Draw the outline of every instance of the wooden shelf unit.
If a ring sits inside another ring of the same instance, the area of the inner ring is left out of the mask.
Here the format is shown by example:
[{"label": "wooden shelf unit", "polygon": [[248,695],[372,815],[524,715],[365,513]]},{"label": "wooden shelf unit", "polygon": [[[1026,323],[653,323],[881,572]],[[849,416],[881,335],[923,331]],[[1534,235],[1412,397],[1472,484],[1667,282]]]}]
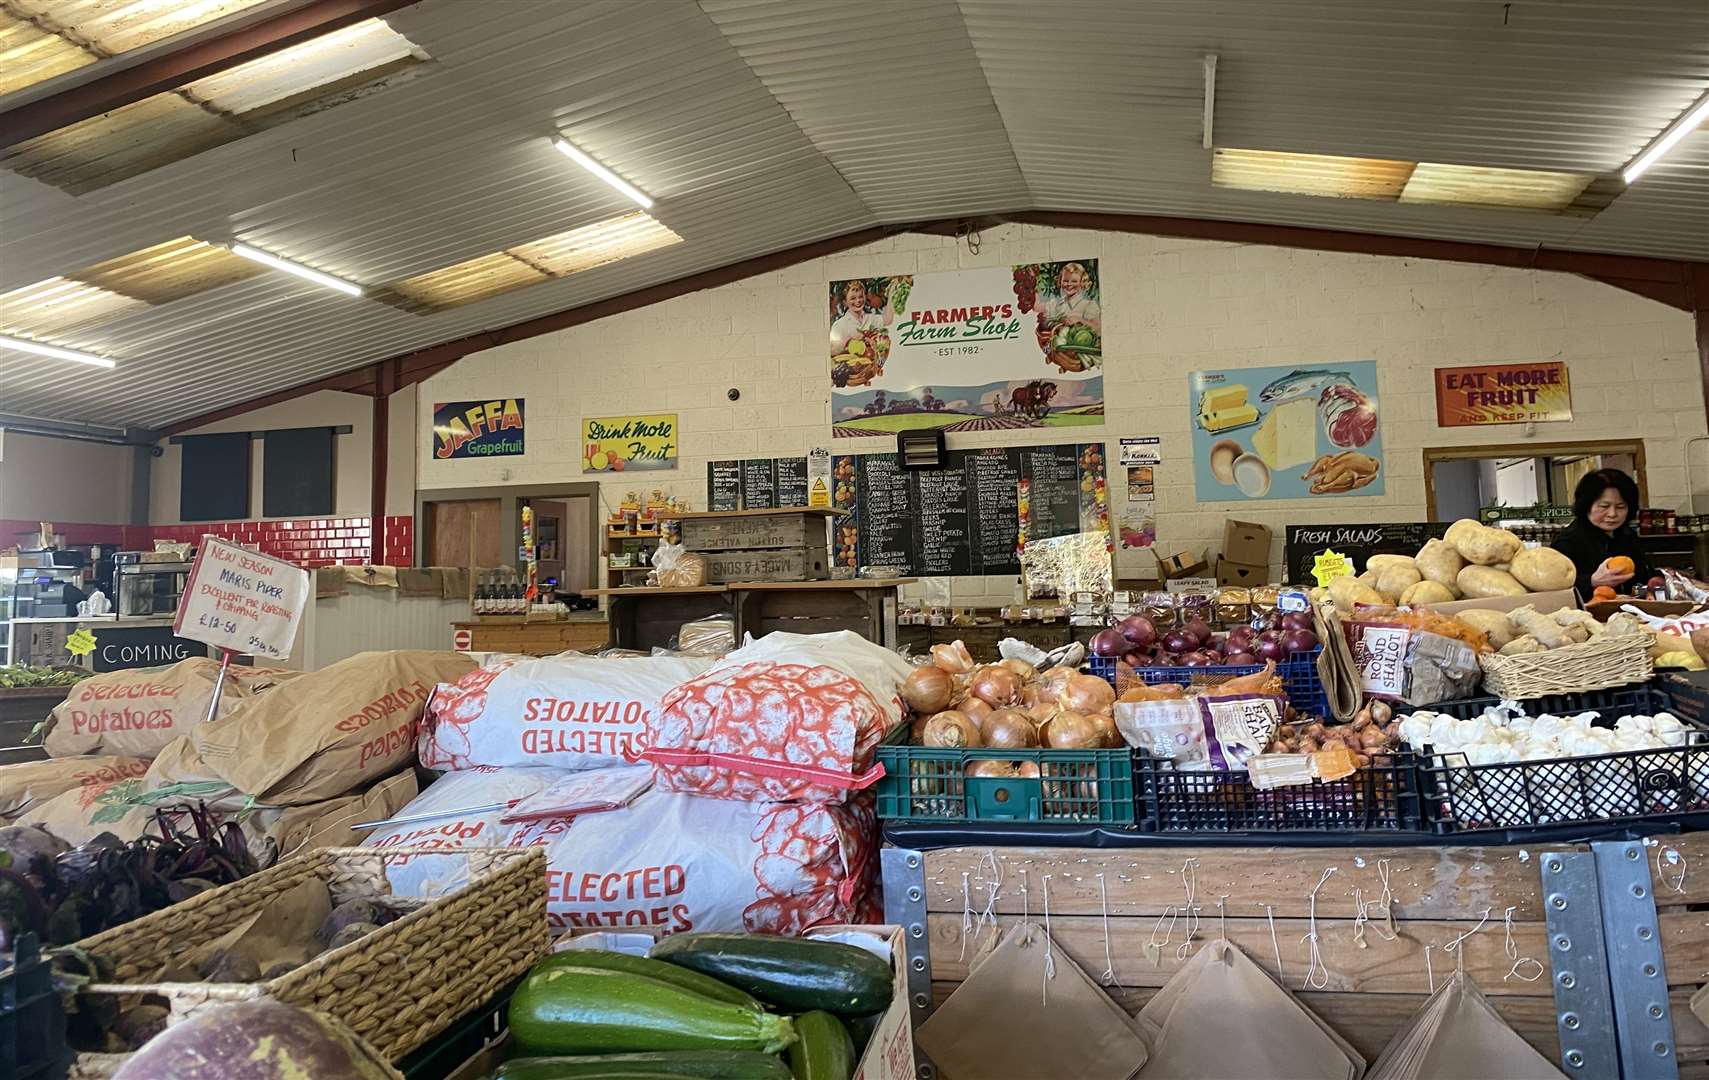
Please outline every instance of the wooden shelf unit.
[{"label": "wooden shelf unit", "polygon": [[627,551],[637,551],[644,547],[649,550],[656,549],[661,533],[656,523],[651,529],[643,528],[631,533],[608,522],[603,527],[602,553],[603,585],[614,588],[622,586],[626,581],[633,582],[645,576],[650,566],[615,567],[610,565],[610,556]]}]

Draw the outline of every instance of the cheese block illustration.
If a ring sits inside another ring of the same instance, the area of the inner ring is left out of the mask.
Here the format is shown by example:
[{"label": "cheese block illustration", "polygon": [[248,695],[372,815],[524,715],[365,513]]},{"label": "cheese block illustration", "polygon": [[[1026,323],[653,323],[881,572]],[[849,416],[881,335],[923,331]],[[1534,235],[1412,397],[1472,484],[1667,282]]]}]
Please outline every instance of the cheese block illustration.
[{"label": "cheese block illustration", "polygon": [[1273,471],[1310,463],[1316,458],[1317,434],[1316,402],[1309,398],[1300,398],[1277,404],[1264,419],[1252,437],[1253,451]]},{"label": "cheese block illustration", "polygon": [[1258,409],[1248,402],[1248,388],[1240,383],[1202,391],[1199,407],[1198,425],[1207,432],[1216,433],[1252,423],[1258,419]]}]

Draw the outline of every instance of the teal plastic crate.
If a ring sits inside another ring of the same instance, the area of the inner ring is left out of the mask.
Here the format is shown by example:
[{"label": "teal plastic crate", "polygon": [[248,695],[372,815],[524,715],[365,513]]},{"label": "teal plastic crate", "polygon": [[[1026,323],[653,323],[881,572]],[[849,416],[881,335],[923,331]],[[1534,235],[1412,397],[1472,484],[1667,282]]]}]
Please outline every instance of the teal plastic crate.
[{"label": "teal plastic crate", "polygon": [[[879,746],[876,756],[886,772],[876,785],[877,810],[880,820],[936,824],[990,821],[1132,825],[1135,819],[1133,762],[1131,749],[1065,750],[941,749],[909,745],[906,725]],[[983,761],[1017,762],[1028,775],[1012,778],[968,776],[969,768]]]}]

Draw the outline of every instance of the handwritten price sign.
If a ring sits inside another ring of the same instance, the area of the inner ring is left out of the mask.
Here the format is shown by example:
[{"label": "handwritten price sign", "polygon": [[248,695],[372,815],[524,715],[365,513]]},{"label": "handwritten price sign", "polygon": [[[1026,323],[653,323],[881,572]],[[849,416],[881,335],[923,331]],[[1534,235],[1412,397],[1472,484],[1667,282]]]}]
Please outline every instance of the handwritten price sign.
[{"label": "handwritten price sign", "polygon": [[226,650],[280,660],[290,655],[301,614],[311,595],[309,575],[299,567],[225,542],[210,536],[203,536],[176,618],[173,633]]}]

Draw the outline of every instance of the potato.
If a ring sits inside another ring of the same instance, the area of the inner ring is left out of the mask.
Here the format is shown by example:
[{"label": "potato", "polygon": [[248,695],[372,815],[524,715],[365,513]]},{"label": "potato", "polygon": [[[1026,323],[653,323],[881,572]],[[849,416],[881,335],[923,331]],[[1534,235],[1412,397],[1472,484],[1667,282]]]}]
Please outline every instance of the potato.
[{"label": "potato", "polygon": [[1434,581],[1421,581],[1410,586],[1401,594],[1400,602],[1405,605],[1417,605],[1447,602],[1457,599],[1456,594],[1446,586]]},{"label": "potato", "polygon": [[1456,579],[1459,572],[1465,565],[1465,561],[1456,549],[1445,540],[1432,539],[1425,544],[1414,561],[1424,580],[1433,581],[1450,589],[1458,599]]},{"label": "potato", "polygon": [[1375,587],[1377,591],[1396,600],[1408,589],[1422,580],[1422,576],[1409,558],[1404,566],[1391,564],[1379,568]]},{"label": "potato", "polygon": [[1337,610],[1343,613],[1351,613],[1357,605],[1369,605],[1382,606],[1389,603],[1381,594],[1355,577],[1348,576],[1335,579],[1328,587],[1329,595]]},{"label": "potato", "polygon": [[1456,612],[1453,617],[1485,635],[1491,647],[1498,650],[1504,647],[1518,635],[1505,613],[1486,609],[1470,609]]},{"label": "potato", "polygon": [[1493,529],[1464,519],[1451,526],[1449,532],[1454,538],[1450,541],[1458,552],[1470,563],[1487,566],[1508,562],[1523,548],[1523,544],[1516,535],[1506,530]]},{"label": "potato", "polygon": [[1392,567],[1404,567],[1410,569],[1415,569],[1413,556],[1393,554],[1377,554],[1369,557],[1366,562],[1366,570],[1381,572]]},{"label": "potato", "polygon": [[1553,548],[1523,549],[1513,557],[1510,574],[1531,591],[1539,592],[1573,588],[1577,575],[1576,567],[1570,558]]},{"label": "potato", "polygon": [[1510,574],[1484,565],[1471,565],[1462,569],[1456,579],[1460,593],[1467,598],[1488,598],[1525,595],[1528,590]]},{"label": "potato", "polygon": [[1474,519],[1459,519],[1451,524],[1445,533],[1443,539],[1445,543],[1457,549],[1462,538],[1470,536],[1478,530],[1486,527]]}]

